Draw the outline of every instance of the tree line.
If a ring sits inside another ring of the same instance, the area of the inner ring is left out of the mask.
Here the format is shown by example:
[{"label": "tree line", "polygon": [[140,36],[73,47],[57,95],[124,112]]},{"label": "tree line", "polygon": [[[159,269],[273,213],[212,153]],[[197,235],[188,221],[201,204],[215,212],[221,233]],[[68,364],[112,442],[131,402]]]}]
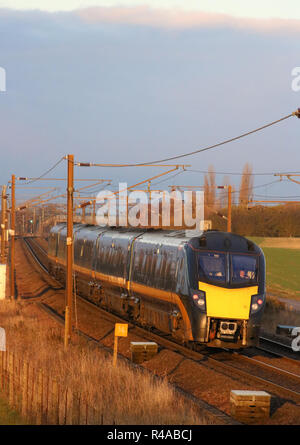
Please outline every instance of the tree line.
[{"label": "tree line", "polygon": [[[239,189],[236,189],[232,184],[232,232],[247,236],[289,237],[300,237],[300,206],[291,202],[274,206],[250,205],[253,194],[253,182],[252,166],[247,162],[243,169]],[[204,197],[205,219],[212,220],[212,228],[226,231],[226,219],[228,208],[228,192],[226,188],[218,190],[216,183],[214,167],[211,165],[204,179]],[[222,186],[228,186],[230,181],[228,176],[224,176]]]}]

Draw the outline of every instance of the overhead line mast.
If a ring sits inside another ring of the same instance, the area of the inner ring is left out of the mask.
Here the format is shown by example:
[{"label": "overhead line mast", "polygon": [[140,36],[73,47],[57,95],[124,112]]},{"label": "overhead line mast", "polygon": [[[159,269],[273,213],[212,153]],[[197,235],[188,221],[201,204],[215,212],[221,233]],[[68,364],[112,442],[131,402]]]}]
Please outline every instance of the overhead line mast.
[{"label": "overhead line mast", "polygon": [[7,202],[6,187],[4,184],[2,187],[1,208],[1,263],[5,265],[5,257],[6,237],[6,218],[7,218],[6,214]]},{"label": "overhead line mast", "polygon": [[11,228],[10,234],[11,235],[10,252],[10,298],[13,299],[15,298],[15,175],[12,175],[11,180],[11,201],[10,224],[10,230]]},{"label": "overhead line mast", "polygon": [[65,347],[66,349],[71,339],[72,325],[73,285],[73,203],[74,181],[74,155],[69,154],[67,157],[68,171],[67,194],[67,227],[66,250],[66,300],[65,323]]}]

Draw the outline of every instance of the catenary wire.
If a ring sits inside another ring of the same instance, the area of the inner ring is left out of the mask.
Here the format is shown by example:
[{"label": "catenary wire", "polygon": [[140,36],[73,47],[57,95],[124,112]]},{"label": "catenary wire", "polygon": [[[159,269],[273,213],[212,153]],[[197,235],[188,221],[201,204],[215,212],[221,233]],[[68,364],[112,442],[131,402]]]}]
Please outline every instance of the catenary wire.
[{"label": "catenary wire", "polygon": [[229,143],[240,139],[260,131],[274,125],[287,119],[293,116],[300,117],[300,109],[296,110],[298,111],[292,113],[277,120],[271,122],[255,129],[247,132],[240,135],[223,141],[191,152],[185,153],[170,157],[162,159],[146,162],[141,163],[123,164],[106,164],[86,163],[74,162],[74,164],[80,166],[117,167],[131,167],[147,165],[153,165],[164,162],[170,161],[200,153]]}]

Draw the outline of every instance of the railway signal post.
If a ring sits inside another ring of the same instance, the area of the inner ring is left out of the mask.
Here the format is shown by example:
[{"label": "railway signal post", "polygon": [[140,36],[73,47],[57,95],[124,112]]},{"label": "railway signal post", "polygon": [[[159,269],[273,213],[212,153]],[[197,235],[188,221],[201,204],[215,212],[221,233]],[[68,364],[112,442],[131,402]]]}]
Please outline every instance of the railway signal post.
[{"label": "railway signal post", "polygon": [[73,293],[73,203],[74,181],[74,155],[68,155],[67,158],[68,166],[67,189],[67,227],[66,250],[66,300],[65,323],[65,336],[64,343],[66,349],[71,338],[72,324],[72,315]]}]

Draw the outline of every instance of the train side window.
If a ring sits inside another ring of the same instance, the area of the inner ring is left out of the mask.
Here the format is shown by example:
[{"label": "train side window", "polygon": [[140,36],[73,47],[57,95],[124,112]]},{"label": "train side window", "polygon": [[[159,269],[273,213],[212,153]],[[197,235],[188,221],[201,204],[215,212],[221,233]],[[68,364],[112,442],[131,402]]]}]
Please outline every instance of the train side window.
[{"label": "train side window", "polygon": [[185,281],[184,266],[184,258],[181,258],[178,265],[178,280],[180,284],[181,289],[183,289],[185,285]]},{"label": "train side window", "polygon": [[151,266],[149,278],[148,278],[150,286],[151,284],[152,286],[156,279],[156,273],[155,275],[156,270],[156,266],[158,262],[158,256],[159,255],[151,253]]},{"label": "train side window", "polygon": [[122,263],[121,256],[122,255],[120,247],[118,245],[118,247],[114,249],[114,255],[115,259],[114,263],[116,267],[116,274],[120,273],[119,272],[119,269]]},{"label": "train side window", "polygon": [[147,251],[146,257],[145,268],[145,274],[144,274],[146,282],[147,280],[148,282],[151,275],[151,271],[152,261],[151,253],[150,255]]},{"label": "train side window", "polygon": [[161,260],[158,272],[159,277],[158,281],[159,283],[159,287],[163,289],[165,286],[165,280],[166,262],[166,255],[164,254],[161,255]]},{"label": "train side window", "polygon": [[105,245],[104,245],[100,247],[99,259],[100,267],[104,272],[104,268],[107,261],[107,249]]},{"label": "train side window", "polygon": [[112,258],[113,252],[111,247],[107,246],[106,251],[107,249],[107,262],[108,268],[112,262]]},{"label": "train side window", "polygon": [[133,265],[132,278],[133,281],[140,282],[140,271],[139,266],[141,251],[138,249],[136,249],[134,253]]},{"label": "train side window", "polygon": [[170,280],[172,280],[172,283],[175,279],[176,271],[176,264],[177,264],[174,259],[173,257],[170,262],[170,271],[169,269]]},{"label": "train side window", "polygon": [[154,252],[156,252],[156,248],[155,251],[151,253],[151,260],[152,258],[151,265],[150,274],[151,278],[153,278],[155,274],[155,272],[157,261],[158,255]]},{"label": "train side window", "polygon": [[145,267],[145,263],[144,259],[145,255],[144,256],[144,251],[140,251],[139,254],[137,267],[138,269],[139,275],[145,273],[144,269]]},{"label": "train side window", "polygon": [[167,259],[165,274],[165,278],[164,287],[165,289],[169,289],[170,287],[171,273],[170,275],[171,265],[171,261]]},{"label": "train side window", "polygon": [[175,278],[176,282],[178,278],[178,274],[179,262],[177,258],[175,269]]},{"label": "train side window", "polygon": [[113,250],[115,250],[114,272],[116,275],[117,276],[123,276],[124,272],[124,267],[125,259],[123,250],[121,246],[119,246]]},{"label": "train side window", "polygon": [[88,268],[91,268],[92,266],[92,256],[93,242],[89,240],[86,240],[84,247],[84,252],[83,265]]},{"label": "train side window", "polygon": [[115,271],[116,253],[116,249],[112,246],[110,246],[109,251],[109,273]]},{"label": "train side window", "polygon": [[140,282],[143,283],[147,280],[147,271],[149,260],[148,261],[148,256],[146,252],[142,251],[140,254],[139,268],[139,272]]}]

